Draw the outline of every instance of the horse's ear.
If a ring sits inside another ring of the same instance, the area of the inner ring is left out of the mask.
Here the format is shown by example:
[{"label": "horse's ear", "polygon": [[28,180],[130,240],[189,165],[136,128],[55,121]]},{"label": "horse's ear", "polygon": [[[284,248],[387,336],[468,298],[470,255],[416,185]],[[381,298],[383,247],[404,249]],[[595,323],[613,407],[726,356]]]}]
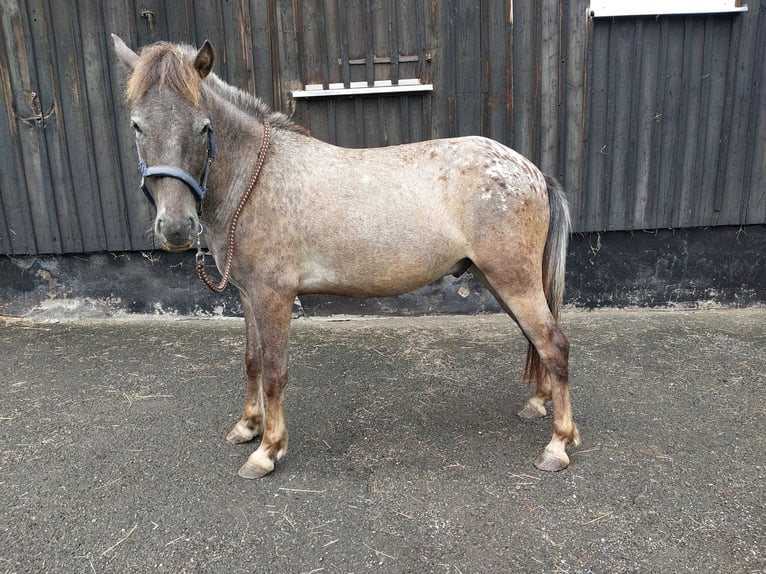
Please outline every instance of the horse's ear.
[{"label": "horse's ear", "polygon": [[128,69],[133,70],[138,57],[136,53],[127,46],[121,38],[114,34],[111,34],[115,52],[119,59]]},{"label": "horse's ear", "polygon": [[194,62],[194,66],[202,79],[205,79],[211,71],[213,66],[215,57],[212,45],[207,39],[198,52]]}]

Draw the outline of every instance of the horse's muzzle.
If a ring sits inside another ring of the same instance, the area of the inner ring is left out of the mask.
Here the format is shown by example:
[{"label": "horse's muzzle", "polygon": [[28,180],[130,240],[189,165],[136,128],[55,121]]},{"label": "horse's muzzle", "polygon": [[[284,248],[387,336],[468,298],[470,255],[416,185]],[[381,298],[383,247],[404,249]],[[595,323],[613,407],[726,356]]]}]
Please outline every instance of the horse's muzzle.
[{"label": "horse's muzzle", "polygon": [[158,218],[155,223],[155,234],[162,249],[171,252],[177,252],[184,251],[192,247],[196,239],[199,225],[196,219],[192,217],[187,218],[167,219]]}]

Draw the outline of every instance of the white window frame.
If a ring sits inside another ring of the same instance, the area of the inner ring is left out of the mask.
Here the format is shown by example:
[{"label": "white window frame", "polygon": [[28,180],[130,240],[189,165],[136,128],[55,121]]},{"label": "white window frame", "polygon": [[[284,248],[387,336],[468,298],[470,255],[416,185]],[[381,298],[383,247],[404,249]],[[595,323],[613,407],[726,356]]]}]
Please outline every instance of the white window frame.
[{"label": "white window frame", "polygon": [[716,14],[746,12],[748,8],[741,0],[592,0],[589,9],[590,16],[596,18],[606,17],[635,16],[680,15],[687,14]]},{"label": "white window frame", "polygon": [[371,86],[366,82],[351,82],[348,88],[342,83],[331,83],[326,87],[321,84],[310,84],[305,86],[304,90],[295,90],[290,93],[294,99],[304,99],[324,97],[343,97],[369,95],[395,95],[422,92],[433,92],[433,84],[422,84],[419,79],[413,79],[400,79],[397,84],[393,84],[391,80],[378,80]]}]

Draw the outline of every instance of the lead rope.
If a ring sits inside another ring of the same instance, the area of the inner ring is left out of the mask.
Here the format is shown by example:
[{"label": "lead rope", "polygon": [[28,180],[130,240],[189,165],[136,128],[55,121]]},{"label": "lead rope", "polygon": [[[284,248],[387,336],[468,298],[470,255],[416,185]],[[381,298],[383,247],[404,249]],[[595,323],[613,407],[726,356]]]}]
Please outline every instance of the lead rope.
[{"label": "lead rope", "polygon": [[207,287],[216,293],[222,293],[230,278],[236,231],[237,222],[251,194],[260,175],[270,141],[270,123],[263,121],[264,133],[255,168],[246,191],[243,196],[232,218],[229,229],[227,254],[221,281],[218,285],[208,276],[205,270],[205,253],[202,249],[201,244],[202,226],[197,239],[196,269],[200,279]]}]

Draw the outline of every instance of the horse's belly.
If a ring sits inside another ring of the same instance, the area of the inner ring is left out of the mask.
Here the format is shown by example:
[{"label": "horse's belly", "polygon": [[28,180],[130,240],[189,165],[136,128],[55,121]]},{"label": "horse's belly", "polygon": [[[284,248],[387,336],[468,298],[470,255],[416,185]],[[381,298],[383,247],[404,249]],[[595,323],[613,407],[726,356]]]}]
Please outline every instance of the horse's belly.
[{"label": "horse's belly", "polygon": [[447,274],[456,272],[459,267],[461,272],[466,268],[462,252],[431,254],[424,256],[423,251],[398,251],[394,253],[378,253],[360,248],[341,257],[337,254],[327,259],[320,257],[306,263],[301,274],[300,289],[301,293],[319,293],[355,297],[380,297],[397,295],[411,291],[426,285]]}]

